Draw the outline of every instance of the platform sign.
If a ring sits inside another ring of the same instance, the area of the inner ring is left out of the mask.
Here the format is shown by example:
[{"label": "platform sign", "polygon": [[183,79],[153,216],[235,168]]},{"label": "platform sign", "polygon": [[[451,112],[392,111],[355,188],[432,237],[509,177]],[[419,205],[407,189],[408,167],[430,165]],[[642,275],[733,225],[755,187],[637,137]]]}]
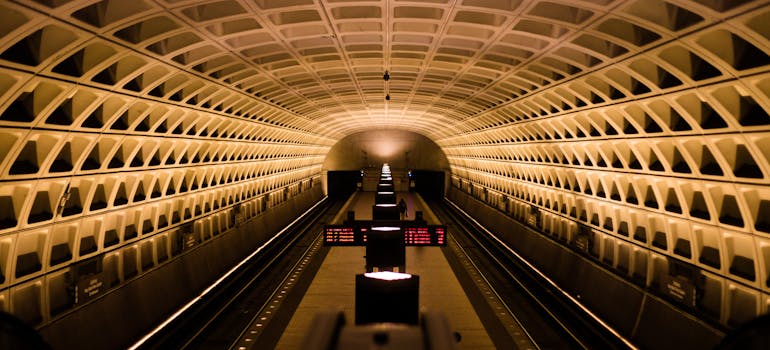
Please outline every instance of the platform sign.
[{"label": "platform sign", "polygon": [[89,275],[84,277],[77,281],[75,291],[75,298],[74,302],[76,305],[86,302],[95,298],[101,294],[107,289],[107,285],[104,280],[103,273]]},{"label": "platform sign", "polygon": [[676,276],[664,275],[662,278],[662,292],[667,296],[674,300],[687,306],[693,308],[696,306],[696,289],[694,283],[689,279],[683,276]]},{"label": "platform sign", "polygon": [[445,246],[446,246],[446,228],[443,226],[434,226],[434,236],[435,238],[434,245]]},{"label": "platform sign", "polygon": [[668,274],[661,275],[660,291],[670,299],[675,301],[690,308],[696,308],[697,301],[697,297],[701,292],[696,281],[703,281],[701,271],[698,267],[687,264],[668,256],[669,268]]},{"label": "platform sign", "polygon": [[355,228],[350,226],[332,225],[324,225],[324,245],[356,245],[355,232]]},{"label": "platform sign", "polygon": [[406,227],[403,229],[404,241],[404,245],[431,245],[431,235],[430,231],[428,227]]},{"label": "platform sign", "polygon": [[575,247],[580,251],[584,253],[588,253],[589,249],[589,243],[588,236],[583,235],[579,235],[575,237],[574,242]]},{"label": "platform sign", "polygon": [[579,224],[578,227],[579,227],[578,231],[573,240],[573,244],[578,251],[588,254],[593,247],[593,234],[591,228],[585,225]]},{"label": "platform sign", "polygon": [[81,304],[97,297],[110,287],[109,281],[106,281],[103,270],[103,255],[99,255],[82,261],[80,261],[74,264],[71,271],[74,284],[74,304]]},{"label": "platform sign", "polygon": [[183,241],[183,249],[188,249],[193,247],[198,244],[197,238],[195,233],[191,232],[185,232],[182,239]]},{"label": "platform sign", "polygon": [[403,227],[404,241],[405,246],[446,246],[446,230],[445,226],[431,225],[426,226],[407,227]]},{"label": "platform sign", "polygon": [[540,226],[540,216],[541,216],[539,208],[535,206],[530,205],[529,211],[527,215],[527,224],[531,227],[535,228],[539,228]]}]

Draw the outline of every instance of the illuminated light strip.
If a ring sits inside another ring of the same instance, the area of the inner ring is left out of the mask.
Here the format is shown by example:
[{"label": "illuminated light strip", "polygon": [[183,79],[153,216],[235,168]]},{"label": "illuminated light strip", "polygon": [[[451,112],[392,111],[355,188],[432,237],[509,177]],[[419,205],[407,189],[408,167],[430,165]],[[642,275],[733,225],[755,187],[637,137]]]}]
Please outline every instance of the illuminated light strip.
[{"label": "illuminated light strip", "polygon": [[400,273],[388,271],[381,271],[379,272],[374,272],[364,273],[365,276],[369,278],[373,278],[382,280],[386,280],[390,281],[397,280],[410,279],[413,275],[405,273]]},{"label": "illuminated light strip", "polygon": [[394,207],[397,205],[395,204],[377,204],[374,206],[381,207]]},{"label": "illuminated light strip", "polygon": [[447,200],[449,203],[477,225],[502,246],[521,261],[562,294],[585,312],[592,318],[620,340],[631,349],[639,349],[628,340],[581,303],[560,287],[552,280],[544,274],[527,260],[513,250],[506,244],[500,240],[497,236],[488,230],[474,218],[454,203],[454,202]]},{"label": "illuminated light strip", "polygon": [[372,227],[371,230],[374,231],[397,231],[401,229],[400,227],[387,226],[384,226],[380,227]]},{"label": "illuminated light strip", "polygon": [[135,350],[139,348],[153,336],[161,331],[167,326],[191,307],[201,300],[210,292],[220,284],[249,260],[251,259],[277,238],[283,234],[297,222],[308,214],[323,202],[325,202],[328,197],[324,197],[321,201],[318,202],[276,234],[270,239],[245,258],[197,296],[187,303],[168,318],[138,341],[128,348],[130,350]]},{"label": "illuminated light strip", "polygon": [[377,194],[394,194],[394,192],[392,191],[384,191],[380,192],[377,192]]}]

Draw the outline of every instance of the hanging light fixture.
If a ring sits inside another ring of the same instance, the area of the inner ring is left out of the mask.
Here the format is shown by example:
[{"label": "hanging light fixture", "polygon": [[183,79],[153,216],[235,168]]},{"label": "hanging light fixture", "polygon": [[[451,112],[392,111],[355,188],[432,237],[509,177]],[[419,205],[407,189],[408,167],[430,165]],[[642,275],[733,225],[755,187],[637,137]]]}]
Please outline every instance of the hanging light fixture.
[{"label": "hanging light fixture", "polygon": [[386,83],[385,84],[385,93],[386,91],[385,99],[386,101],[390,101],[391,98],[389,94],[388,84],[387,82],[389,81],[390,77],[388,70],[385,70],[383,77],[383,79]]}]

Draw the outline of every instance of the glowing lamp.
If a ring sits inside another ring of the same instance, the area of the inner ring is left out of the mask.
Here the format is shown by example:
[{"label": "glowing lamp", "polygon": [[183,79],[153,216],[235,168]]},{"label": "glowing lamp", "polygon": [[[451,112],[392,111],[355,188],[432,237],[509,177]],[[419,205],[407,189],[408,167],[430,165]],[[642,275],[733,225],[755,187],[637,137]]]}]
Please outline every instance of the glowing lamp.
[{"label": "glowing lamp", "polygon": [[389,281],[407,279],[412,278],[412,274],[394,272],[390,271],[380,271],[378,272],[369,272],[363,274],[368,278],[372,278]]}]

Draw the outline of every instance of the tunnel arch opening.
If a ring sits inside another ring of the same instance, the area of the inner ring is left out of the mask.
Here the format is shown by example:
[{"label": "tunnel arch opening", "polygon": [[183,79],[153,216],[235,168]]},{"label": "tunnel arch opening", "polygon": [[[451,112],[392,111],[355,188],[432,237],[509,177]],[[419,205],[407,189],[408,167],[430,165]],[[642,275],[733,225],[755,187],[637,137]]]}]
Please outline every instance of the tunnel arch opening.
[{"label": "tunnel arch opening", "polygon": [[[358,190],[374,190],[376,186],[376,177],[384,163],[389,163],[393,174],[394,186],[397,191],[407,191],[415,187],[414,178],[409,178],[410,170],[412,175],[419,174],[425,179],[429,177],[433,179],[442,178],[441,183],[433,187],[432,193],[438,191],[445,193],[448,187],[450,176],[450,167],[446,154],[437,144],[427,137],[415,132],[403,130],[373,130],[351,134],[341,139],[331,147],[322,165],[322,181],[324,194],[330,195],[357,189],[346,187],[352,185],[348,181],[356,181],[356,175],[360,180]],[[366,181],[371,177],[372,181]],[[330,173],[332,178],[330,183]]]}]

